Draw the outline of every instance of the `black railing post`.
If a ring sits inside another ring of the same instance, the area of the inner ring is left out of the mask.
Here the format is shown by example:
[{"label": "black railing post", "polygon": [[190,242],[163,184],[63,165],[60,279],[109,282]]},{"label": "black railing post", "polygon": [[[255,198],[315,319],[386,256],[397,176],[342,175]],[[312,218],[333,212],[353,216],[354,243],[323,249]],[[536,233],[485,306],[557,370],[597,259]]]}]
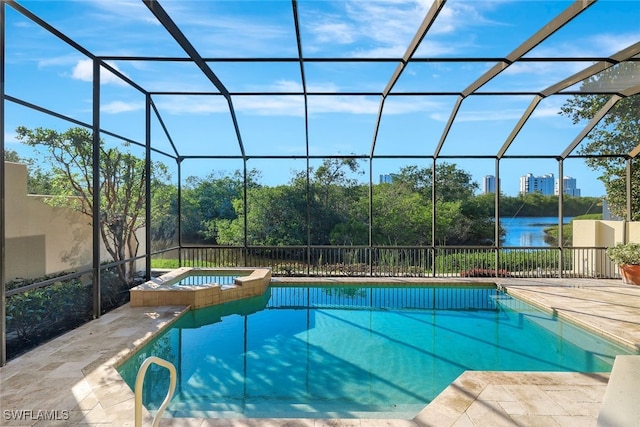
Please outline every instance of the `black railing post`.
[{"label": "black railing post", "polygon": [[[4,158],[0,163],[0,218],[3,218],[0,222],[0,366],[4,366],[7,360],[6,341],[6,330],[7,326],[6,317],[6,276],[5,272],[6,260],[6,251],[5,240],[6,236],[5,223],[5,190],[6,180],[4,162]],[[4,156],[5,150],[5,123],[4,119],[5,115],[5,111],[4,107],[5,101],[5,9],[6,5],[3,1],[0,5],[0,89],[1,93],[0,104],[0,151]]]},{"label": "black railing post", "polygon": [[101,285],[100,256],[101,240],[100,225],[101,219],[100,168],[100,72],[101,64],[98,59],[93,59],[93,116],[92,165],[93,178],[92,183],[93,194],[92,195],[92,258],[93,276],[92,280],[93,284],[93,318],[99,318],[101,313]]},{"label": "black railing post", "polygon": [[183,251],[182,228],[182,188],[181,167],[183,158],[179,157],[176,159],[177,167],[177,181],[178,185],[177,192],[177,212],[178,254],[178,267],[183,267]]},{"label": "black railing post", "polygon": [[151,230],[152,226],[151,221],[151,158],[151,96],[147,93],[145,97],[145,185],[146,189],[145,194],[145,274],[145,280],[150,280],[151,276]]},{"label": "black railing post", "polygon": [[563,159],[558,157],[558,171],[559,175],[558,180],[558,221],[559,229],[558,234],[559,258],[559,262],[558,277],[561,278],[563,277],[563,269],[564,265],[563,260],[563,248],[564,246],[563,241],[564,237],[563,232],[563,219],[564,215],[563,211],[564,195],[564,184]]}]

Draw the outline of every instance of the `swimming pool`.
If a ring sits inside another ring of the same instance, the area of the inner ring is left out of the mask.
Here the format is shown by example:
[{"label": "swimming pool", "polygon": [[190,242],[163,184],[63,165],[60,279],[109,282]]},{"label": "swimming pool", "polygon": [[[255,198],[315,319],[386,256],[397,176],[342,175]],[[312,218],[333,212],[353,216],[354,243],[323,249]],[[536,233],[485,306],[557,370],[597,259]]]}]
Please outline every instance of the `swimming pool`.
[{"label": "swimming pool", "polygon": [[[187,312],[169,329],[138,352],[118,369],[131,388],[140,363],[152,354],[173,362],[178,370],[179,384],[169,410],[174,417],[347,418],[411,418],[465,370],[606,372],[610,370],[615,354],[631,354],[630,350],[573,326],[491,287],[414,287],[356,286],[348,287],[324,287],[272,286],[263,296]],[[148,372],[143,401],[150,410],[154,410],[166,394],[168,379],[163,369]]]}]

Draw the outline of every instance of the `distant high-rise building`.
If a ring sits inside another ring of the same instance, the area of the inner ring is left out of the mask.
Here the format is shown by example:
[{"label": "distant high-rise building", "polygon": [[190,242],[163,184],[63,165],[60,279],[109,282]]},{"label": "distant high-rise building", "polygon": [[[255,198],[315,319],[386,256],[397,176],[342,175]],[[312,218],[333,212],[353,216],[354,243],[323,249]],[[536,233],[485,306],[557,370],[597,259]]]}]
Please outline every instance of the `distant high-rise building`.
[{"label": "distant high-rise building", "polygon": [[393,176],[390,174],[380,174],[379,177],[379,182],[380,184],[385,183],[392,183],[393,179]]},{"label": "distant high-rise building", "polygon": [[491,175],[486,175],[483,180],[483,192],[484,194],[491,193],[496,193],[496,180],[495,176]]},{"label": "distant high-rise building", "polygon": [[520,194],[526,194],[538,192],[544,195],[553,195],[555,190],[555,184],[554,175],[551,173],[546,175],[540,176],[534,176],[529,172],[526,176],[521,176],[520,181]]},{"label": "distant high-rise building", "polygon": [[[563,183],[563,194],[573,196],[580,197],[581,193],[579,188],[577,188],[576,179],[568,176],[564,176],[562,181]],[[557,179],[555,183],[554,194],[559,196],[559,179]]]}]

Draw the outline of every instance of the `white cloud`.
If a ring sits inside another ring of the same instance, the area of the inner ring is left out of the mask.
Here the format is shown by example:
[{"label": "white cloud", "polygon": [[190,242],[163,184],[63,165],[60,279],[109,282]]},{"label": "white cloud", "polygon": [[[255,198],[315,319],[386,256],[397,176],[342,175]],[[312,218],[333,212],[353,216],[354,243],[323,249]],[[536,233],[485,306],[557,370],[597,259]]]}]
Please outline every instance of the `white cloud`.
[{"label": "white cloud", "polygon": [[352,27],[346,23],[328,22],[320,23],[313,26],[313,29],[316,34],[316,41],[320,43],[330,43],[334,42],[338,44],[351,44],[357,37]]},{"label": "white cloud", "polygon": [[175,96],[168,98],[163,98],[155,103],[162,113],[164,110],[170,114],[180,115],[185,114],[198,114],[227,113],[229,112],[228,104],[223,96]]},{"label": "white cloud", "polygon": [[429,113],[433,111],[441,111],[444,109],[451,108],[446,106],[441,102],[430,100],[426,98],[410,96],[412,97],[401,98],[395,97],[388,98],[384,106],[384,115],[397,115],[415,113]]},{"label": "white cloud", "polygon": [[291,80],[281,79],[275,83],[270,86],[270,90],[285,92],[300,92],[303,90],[301,82]]},{"label": "white cloud", "polygon": [[299,117],[304,116],[304,101],[302,96],[271,96],[267,97],[261,96],[249,96],[245,97],[238,97],[233,100],[234,109],[239,112],[264,116],[292,116]]},{"label": "white cloud", "polygon": [[155,25],[162,25],[152,15],[146,6],[141,1],[125,0],[111,0],[107,1],[101,0],[84,0],[85,2],[90,3],[102,13],[95,14],[98,19],[111,20],[116,20],[119,22],[143,22]]},{"label": "white cloud", "polygon": [[495,109],[493,110],[487,110],[465,111],[459,113],[456,117],[456,122],[473,122],[513,120],[517,120],[521,118],[523,114],[523,111],[519,109]]},{"label": "white cloud", "polygon": [[[273,12],[275,17],[253,14],[248,5],[241,15],[228,11],[223,2],[191,2],[171,1],[164,4],[165,9],[180,26],[203,57],[212,56],[263,56],[267,51],[269,56],[288,55],[297,55],[294,34],[292,30],[290,7],[284,2],[279,2],[278,6],[274,5]],[[281,8],[284,17],[276,16]]]},{"label": "white cloud", "polygon": [[[285,96],[237,96],[232,99],[234,110],[239,113],[262,116],[285,116],[300,117],[304,116],[304,96],[287,95]],[[359,115],[377,115],[380,104],[380,98],[373,96],[340,96],[311,96],[308,103],[309,115],[330,114],[337,113]],[[155,103],[162,112],[176,115],[189,114],[229,114],[228,104],[222,96],[191,97],[185,96],[175,96]],[[410,97],[412,99],[403,99],[394,97],[389,99],[384,105],[384,115],[399,115],[420,112],[426,113],[441,110],[441,104],[425,98]],[[278,83],[297,91],[296,82],[282,82]],[[321,88],[316,88],[321,93]]]},{"label": "white cloud", "polygon": [[[303,27],[303,41],[305,49],[314,52],[330,49],[332,44],[339,45],[342,51],[347,45],[352,46],[352,51],[346,54],[369,57],[380,56],[398,57],[404,54],[409,42],[414,36],[431,5],[432,1],[400,0],[389,1],[345,1],[337,3],[341,9],[336,12],[328,12],[319,8],[307,12],[300,21]],[[454,52],[464,47],[473,46],[476,37],[469,33],[464,39],[460,39],[460,31],[471,27],[504,24],[487,18],[485,12],[494,8],[500,2],[449,2],[444,6],[419,49],[420,55],[440,55]],[[441,36],[456,35],[454,40],[443,40]],[[305,31],[311,38],[305,36]]]},{"label": "white cloud", "polygon": [[504,76],[516,76],[518,82],[523,85],[530,87],[538,86],[540,89],[544,89],[590,66],[590,63],[582,62],[554,62],[550,63],[546,62],[526,62],[520,63],[516,62],[503,71]]},{"label": "white cloud", "polygon": [[19,143],[16,136],[18,135],[14,132],[5,132],[4,135],[4,142],[7,143]]},{"label": "white cloud", "polygon": [[527,56],[536,57],[588,57],[593,56],[597,57],[604,56],[610,56],[639,41],[640,39],[640,31],[633,33],[623,33],[619,34],[605,33],[595,34],[582,38],[578,43],[574,40],[560,43],[553,43],[549,42],[542,45],[534,50]]},{"label": "white cloud", "polygon": [[481,26],[486,26],[507,25],[494,20],[488,19],[485,15],[486,11],[494,9],[499,2],[458,2],[447,3],[438,16],[429,33],[434,35],[449,34],[453,34],[457,32],[462,28]]},{"label": "white cloud", "polygon": [[333,113],[362,114],[377,114],[380,101],[364,96],[322,96],[314,97],[309,103],[309,108],[310,114]]},{"label": "white cloud", "polygon": [[608,33],[595,35],[592,39],[594,44],[605,52],[615,53],[633,44],[637,43],[640,39],[640,32],[636,32],[638,33],[612,34]]},{"label": "white cloud", "polygon": [[[283,92],[302,92],[303,88],[301,82],[297,81],[282,79],[268,86],[266,90],[268,91]],[[307,92],[338,92],[340,89],[334,82],[319,82],[314,84],[307,84]]]},{"label": "white cloud", "polygon": [[[72,78],[83,81],[92,82],[93,78],[93,61],[89,59],[82,60],[78,60],[71,73]],[[101,66],[100,80],[101,84],[114,84],[122,86],[128,86],[127,83],[108,70]],[[108,62],[109,65],[126,76],[114,63]]]},{"label": "white cloud", "polygon": [[144,109],[145,107],[144,103],[128,103],[121,101],[115,101],[101,106],[101,111],[110,114],[116,114],[125,112],[136,111]]},{"label": "white cloud", "polygon": [[560,109],[560,105],[544,105],[546,106],[536,108],[536,109],[532,114],[531,118],[542,118],[555,117],[559,117]]},{"label": "white cloud", "polygon": [[74,54],[69,54],[71,55],[66,55],[53,57],[39,60],[37,64],[39,68],[43,68],[53,66],[62,66],[66,67],[70,65],[78,63],[78,55]]},{"label": "white cloud", "polygon": [[[512,121],[519,120],[525,112],[521,109],[515,108],[497,108],[493,109],[486,109],[467,111],[460,111],[455,118],[455,122],[461,123],[464,122],[478,122],[501,121],[507,120]],[[446,122],[449,120],[451,111],[444,110],[440,110],[428,116],[432,119],[439,122]]]}]

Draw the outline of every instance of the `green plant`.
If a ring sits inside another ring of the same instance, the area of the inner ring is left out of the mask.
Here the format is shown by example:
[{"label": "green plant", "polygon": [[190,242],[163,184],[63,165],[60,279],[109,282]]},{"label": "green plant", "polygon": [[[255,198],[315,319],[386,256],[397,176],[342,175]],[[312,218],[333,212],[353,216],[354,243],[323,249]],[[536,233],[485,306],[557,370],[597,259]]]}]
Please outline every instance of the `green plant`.
[{"label": "green plant", "polygon": [[619,243],[614,246],[608,248],[606,252],[610,259],[614,262],[619,265],[640,265],[640,243]]},{"label": "green plant", "polygon": [[61,329],[69,329],[87,320],[91,314],[91,290],[78,279],[74,278],[54,283],[50,285],[16,294],[7,298],[6,320],[8,330],[15,332],[22,341],[36,341],[41,337],[48,337],[53,336]]},{"label": "green plant", "polygon": [[171,268],[177,268],[179,267],[179,263],[178,259],[168,259],[152,258],[151,263],[151,267],[154,268],[164,269]]}]

